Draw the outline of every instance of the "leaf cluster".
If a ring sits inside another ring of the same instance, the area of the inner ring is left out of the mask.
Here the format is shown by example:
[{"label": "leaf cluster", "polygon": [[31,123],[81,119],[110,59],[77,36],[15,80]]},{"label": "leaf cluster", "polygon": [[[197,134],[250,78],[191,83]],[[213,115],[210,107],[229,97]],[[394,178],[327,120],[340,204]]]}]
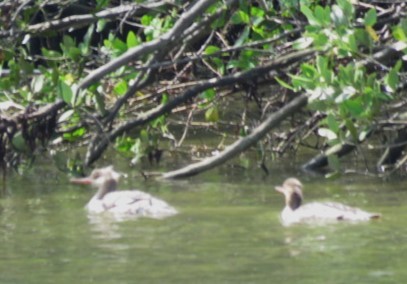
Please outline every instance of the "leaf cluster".
[{"label": "leaf cluster", "polygon": [[[361,143],[374,130],[381,131],[380,121],[387,119],[393,105],[402,100],[407,39],[407,23],[403,4],[387,4],[367,5],[346,0],[328,1],[212,1],[154,1],[120,2],[109,0],[98,0],[80,7],[73,1],[42,3],[38,2],[8,1],[0,4],[0,19],[4,24],[0,29],[1,50],[0,103],[4,103],[1,116],[12,120],[18,129],[33,122],[21,110],[34,105],[34,112],[49,107],[56,111],[56,124],[48,139],[56,145],[88,145],[87,164],[96,160],[109,144],[132,159],[133,163],[160,151],[164,140],[170,142],[168,148],[179,147],[194,124],[212,129],[223,140],[226,136],[233,137],[235,133],[248,133],[259,120],[298,93],[306,93],[309,99],[308,112],[309,129],[303,127],[304,116],[294,119],[290,129],[281,126],[281,133],[272,133],[265,144],[272,153],[282,154],[288,149],[296,149],[307,140],[318,140],[316,149],[348,143]],[[13,135],[5,131],[2,139],[3,151],[26,152],[13,145]],[[181,122],[184,128],[182,137],[173,133],[174,122]],[[274,65],[280,58],[293,58],[283,64]],[[389,58],[380,55],[389,49],[394,51]],[[302,57],[295,56],[302,52],[309,55]]]}]

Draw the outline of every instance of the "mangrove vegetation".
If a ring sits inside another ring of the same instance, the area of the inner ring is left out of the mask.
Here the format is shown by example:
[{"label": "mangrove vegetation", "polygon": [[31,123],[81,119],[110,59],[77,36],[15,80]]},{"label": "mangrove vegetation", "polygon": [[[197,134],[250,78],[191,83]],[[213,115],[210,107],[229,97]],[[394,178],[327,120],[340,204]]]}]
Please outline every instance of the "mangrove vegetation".
[{"label": "mangrove vegetation", "polygon": [[358,171],[376,175],[403,174],[407,159],[404,149],[407,141],[406,83],[407,37],[407,2],[394,0],[357,1],[353,0],[220,0],[185,1],[181,0],[127,1],[105,0],[51,0],[45,1],[7,0],[0,3],[0,159],[3,170],[14,168],[20,171],[33,163],[39,155],[54,156],[61,169],[76,171],[92,165],[109,151],[115,151],[141,170],[148,164],[156,164],[175,155],[188,155],[186,162],[161,175],[166,179],[190,176],[215,167],[251,151],[261,169],[267,174],[269,164],[286,155],[292,155],[305,150],[315,156],[308,160],[297,160],[298,166],[310,171],[324,170],[329,176],[352,171],[341,159],[350,155],[359,162]]}]

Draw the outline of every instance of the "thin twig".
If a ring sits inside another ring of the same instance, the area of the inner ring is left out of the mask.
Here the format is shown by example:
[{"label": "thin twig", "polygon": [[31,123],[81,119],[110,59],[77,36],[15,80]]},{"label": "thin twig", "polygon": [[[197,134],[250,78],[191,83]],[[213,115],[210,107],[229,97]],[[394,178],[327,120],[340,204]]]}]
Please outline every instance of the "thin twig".
[{"label": "thin twig", "polygon": [[180,147],[182,144],[184,140],[185,139],[188,132],[189,127],[192,119],[192,115],[194,111],[194,109],[193,109],[189,112],[186,123],[185,124],[184,132],[183,132],[182,136],[176,145],[176,147]]}]

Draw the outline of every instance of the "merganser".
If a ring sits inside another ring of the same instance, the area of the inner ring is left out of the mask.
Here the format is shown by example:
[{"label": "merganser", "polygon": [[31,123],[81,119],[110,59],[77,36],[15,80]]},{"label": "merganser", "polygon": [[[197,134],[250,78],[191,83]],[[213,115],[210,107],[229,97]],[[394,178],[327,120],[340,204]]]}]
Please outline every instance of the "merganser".
[{"label": "merganser", "polygon": [[136,190],[115,191],[121,174],[114,171],[112,166],[107,167],[93,170],[89,177],[81,178],[75,178],[71,179],[71,182],[77,184],[89,184],[99,189],[98,190],[85,207],[89,213],[96,213],[109,212],[122,217],[147,217],[159,219],[171,216],[177,214],[177,210],[164,201],[144,192]]},{"label": "merganser", "polygon": [[283,225],[288,226],[297,223],[314,223],[338,221],[367,221],[373,219],[378,219],[382,215],[375,213],[371,213],[339,203],[333,202],[314,202],[302,205],[303,197],[302,190],[303,186],[299,180],[295,178],[289,178],[284,181],[282,186],[275,187],[276,190],[284,195],[286,205],[280,215]]}]

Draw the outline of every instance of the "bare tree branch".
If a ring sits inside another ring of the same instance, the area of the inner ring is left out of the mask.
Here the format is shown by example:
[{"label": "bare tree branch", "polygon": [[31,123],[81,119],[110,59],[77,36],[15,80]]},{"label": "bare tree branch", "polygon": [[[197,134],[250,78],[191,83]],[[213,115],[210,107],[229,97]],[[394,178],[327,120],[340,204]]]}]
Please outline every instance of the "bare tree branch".
[{"label": "bare tree branch", "polygon": [[171,112],[174,108],[187,101],[193,98],[202,92],[210,88],[221,87],[234,84],[237,82],[242,82],[264,76],[269,75],[269,72],[274,71],[274,75],[288,66],[306,59],[310,56],[314,56],[317,52],[312,49],[308,49],[282,56],[268,64],[242,72],[218,78],[214,78],[202,81],[190,88],[181,95],[171,100],[166,105],[161,105],[144,113],[139,115],[137,118],[128,121],[118,126],[109,134],[104,133],[94,139],[86,155],[85,164],[88,165],[94,162],[101,154],[105,150],[109,143],[127,131],[136,127],[144,124],[164,114]]},{"label": "bare tree branch", "polygon": [[307,96],[303,94],[294,99],[276,112],[270,115],[266,120],[253,130],[251,134],[235,142],[219,154],[199,162],[177,170],[169,172],[163,174],[162,177],[168,179],[181,178],[195,175],[207,170],[211,169],[224,163],[255,144],[267,134],[271,129],[280,124],[282,120],[296,112],[307,104]]},{"label": "bare tree branch", "polygon": [[[78,84],[78,90],[86,88],[99,80],[109,73],[126,64],[133,61],[137,58],[146,54],[150,54],[160,50],[160,49],[164,48],[172,42],[179,41],[183,31],[191,25],[197,17],[201,16],[208,7],[216,2],[216,0],[205,0],[201,1],[197,1],[195,5],[191,7],[188,11],[181,15],[180,19],[176,22],[171,30],[156,39],[133,48],[129,50],[117,58],[91,72]],[[237,1],[235,0],[231,0],[230,2]]]},{"label": "bare tree branch", "polygon": [[105,19],[112,20],[119,18],[127,14],[133,14],[137,12],[141,12],[150,9],[161,7],[169,4],[165,1],[158,1],[160,2],[155,2],[143,4],[136,4],[122,5],[118,7],[110,8],[100,12],[93,14],[79,15],[69,16],[64,18],[41,23],[28,26],[25,32],[31,34],[35,35],[43,33],[50,30],[56,31],[60,31],[67,30],[73,28],[80,28],[91,24],[96,22],[101,19]]}]

